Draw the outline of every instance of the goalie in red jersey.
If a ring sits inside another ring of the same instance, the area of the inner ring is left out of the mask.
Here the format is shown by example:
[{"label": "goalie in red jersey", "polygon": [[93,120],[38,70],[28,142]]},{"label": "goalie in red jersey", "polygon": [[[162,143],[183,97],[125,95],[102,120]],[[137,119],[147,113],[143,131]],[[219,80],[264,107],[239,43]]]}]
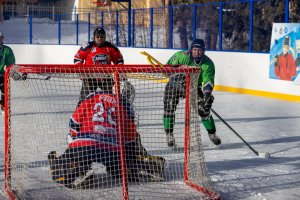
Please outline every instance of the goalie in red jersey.
[{"label": "goalie in red jersey", "polygon": [[[56,182],[63,184],[67,187],[76,187],[87,183],[93,176],[92,163],[96,162],[101,163],[106,166],[106,170],[109,175],[120,180],[121,176],[120,165],[121,167],[120,156],[120,150],[118,133],[117,128],[117,112],[116,107],[118,103],[114,94],[109,91],[99,91],[89,94],[83,102],[77,107],[70,120],[70,132],[67,138],[68,143],[68,147],[64,153],[58,158],[55,151],[50,152],[48,156],[52,178]],[[165,159],[157,156],[150,156],[141,144],[140,134],[136,131],[136,125],[134,120],[135,116],[132,104],[134,96],[134,88],[127,80],[123,90],[121,99],[122,119],[123,123],[122,128],[125,151],[125,155],[126,165],[129,181],[162,181],[164,171]]]},{"label": "goalie in red jersey", "polygon": [[[123,56],[118,48],[111,43],[106,40],[106,33],[104,29],[98,26],[93,33],[93,41],[82,44],[82,45],[75,55],[74,58],[74,64],[79,65],[109,65],[113,64],[115,65],[124,64]],[[82,77],[82,81],[83,81],[79,100],[78,105],[83,101],[88,94],[92,92],[97,90],[99,87],[101,90],[110,91],[112,92],[113,84],[113,77],[109,74],[103,74],[101,78],[97,77],[98,78],[88,77]]]}]

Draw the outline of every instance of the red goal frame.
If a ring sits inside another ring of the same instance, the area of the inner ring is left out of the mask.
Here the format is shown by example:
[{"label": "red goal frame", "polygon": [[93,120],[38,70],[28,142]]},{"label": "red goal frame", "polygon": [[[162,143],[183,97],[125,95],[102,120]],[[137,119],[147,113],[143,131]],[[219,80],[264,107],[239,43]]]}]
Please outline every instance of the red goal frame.
[{"label": "red goal frame", "polygon": [[[63,74],[74,73],[84,73],[92,71],[96,73],[110,73],[114,74],[114,84],[117,102],[120,102],[120,91],[121,73],[149,73],[153,74],[158,73],[185,73],[186,75],[185,121],[184,146],[184,173],[183,175],[185,184],[198,191],[206,195],[210,199],[216,200],[220,198],[219,194],[195,183],[189,179],[189,168],[188,164],[189,160],[189,151],[190,143],[189,145],[190,129],[189,131],[190,123],[190,104],[189,100],[190,94],[190,73],[199,73],[200,68],[190,68],[186,67],[178,68],[174,68],[170,66],[166,66],[162,68],[158,66],[154,67],[151,65],[101,65],[101,67],[92,65],[58,65],[54,64],[48,65],[21,64],[19,70],[22,73],[32,74],[55,73]],[[5,126],[4,136],[5,144],[5,162],[4,171],[5,179],[4,188],[10,199],[16,199],[13,191],[10,186],[10,176],[11,172],[10,165],[10,132],[9,128],[10,120],[10,101],[9,103],[10,95],[9,91],[10,89],[10,78],[11,66],[6,70],[5,77],[5,114],[4,118]],[[119,140],[120,146],[121,161],[122,183],[123,199],[129,199],[128,192],[128,183],[126,179],[126,173],[124,142],[123,140]],[[121,123],[118,123],[118,137],[122,138],[122,132]],[[119,104],[117,107],[117,112],[122,112]],[[120,114],[117,119],[118,122],[122,121]]]}]

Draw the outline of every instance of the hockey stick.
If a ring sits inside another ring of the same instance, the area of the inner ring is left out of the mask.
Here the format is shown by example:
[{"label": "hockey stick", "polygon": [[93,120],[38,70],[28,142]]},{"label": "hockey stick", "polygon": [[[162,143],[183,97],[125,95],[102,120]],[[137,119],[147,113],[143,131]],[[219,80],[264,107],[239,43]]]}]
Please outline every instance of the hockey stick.
[{"label": "hockey stick", "polygon": [[237,136],[243,141],[245,145],[251,149],[257,156],[261,157],[270,158],[270,154],[268,152],[264,153],[262,153],[257,151],[247,142],[231,127],[216,111],[211,108],[211,110],[225,125]]},{"label": "hockey stick", "polygon": [[48,80],[52,77],[50,76],[45,77],[47,78],[42,78],[32,77],[28,77],[25,79],[29,79],[42,80]]},{"label": "hockey stick", "polygon": [[144,50],[143,52],[139,52],[144,55],[145,55],[149,63],[154,67],[156,67],[155,62],[159,67],[164,68],[163,64],[156,59],[152,56],[146,52]]}]

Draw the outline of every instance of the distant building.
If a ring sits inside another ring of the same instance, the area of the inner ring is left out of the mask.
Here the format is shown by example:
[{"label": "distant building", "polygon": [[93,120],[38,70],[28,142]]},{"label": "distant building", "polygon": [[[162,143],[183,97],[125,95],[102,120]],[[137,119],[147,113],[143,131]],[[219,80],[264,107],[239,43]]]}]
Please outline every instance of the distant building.
[{"label": "distant building", "polygon": [[[116,10],[124,10],[127,8],[128,4],[125,2],[118,3],[113,0],[0,0],[0,21],[7,20],[13,17],[24,18],[29,16],[33,16],[35,18],[49,18],[57,21],[57,14],[64,14],[64,19],[69,20],[73,19],[74,21],[74,16],[70,16],[73,14],[82,13],[93,13],[94,17],[91,18],[92,23],[97,23],[98,20],[96,14],[101,11]],[[162,0],[131,0],[132,8],[141,8],[162,7]],[[80,15],[79,18],[80,21],[87,21],[88,19],[87,15]],[[103,2],[107,3],[111,6],[104,6]]]},{"label": "distant building", "polygon": [[73,9],[74,5],[77,0],[0,0],[0,22],[4,20],[8,20],[12,17],[16,17],[23,18],[29,15],[33,15],[41,17],[45,17],[48,14],[59,14],[69,11]]}]

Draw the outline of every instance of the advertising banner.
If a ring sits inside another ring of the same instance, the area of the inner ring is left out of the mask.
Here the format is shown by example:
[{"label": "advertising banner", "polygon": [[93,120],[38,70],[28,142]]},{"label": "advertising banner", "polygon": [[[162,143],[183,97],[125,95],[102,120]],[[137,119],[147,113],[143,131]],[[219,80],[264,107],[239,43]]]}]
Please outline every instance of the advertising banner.
[{"label": "advertising banner", "polygon": [[276,79],[284,81],[292,81],[296,84],[300,84],[300,75],[299,77],[300,69],[300,23],[273,23],[271,42],[270,49],[270,62],[269,77],[272,79]]}]

